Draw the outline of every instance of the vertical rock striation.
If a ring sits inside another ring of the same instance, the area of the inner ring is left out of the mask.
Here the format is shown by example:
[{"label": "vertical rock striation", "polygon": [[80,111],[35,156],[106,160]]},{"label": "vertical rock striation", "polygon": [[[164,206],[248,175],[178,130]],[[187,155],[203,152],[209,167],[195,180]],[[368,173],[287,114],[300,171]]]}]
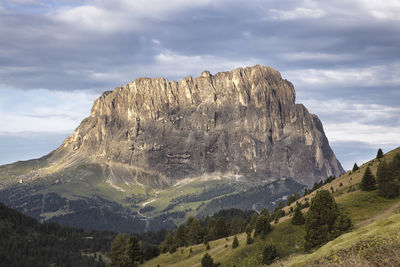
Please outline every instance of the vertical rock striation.
[{"label": "vertical rock striation", "polygon": [[134,167],[157,175],[172,183],[187,177],[193,177],[215,172],[236,174],[251,178],[264,180],[291,177],[304,184],[310,185],[331,175],[339,176],[344,171],[330,147],[321,123],[317,116],[309,113],[303,105],[295,103],[295,89],[289,81],[282,79],[279,72],[269,67],[257,65],[249,68],[239,68],[229,72],[223,72],[212,75],[206,70],[197,78],[187,77],[177,82],[159,78],[155,79],[141,78],[126,85],[104,93],[95,101],[89,117],[83,120],[76,130],[51,156],[53,161],[78,162],[82,159],[102,163],[113,163],[128,167]]}]

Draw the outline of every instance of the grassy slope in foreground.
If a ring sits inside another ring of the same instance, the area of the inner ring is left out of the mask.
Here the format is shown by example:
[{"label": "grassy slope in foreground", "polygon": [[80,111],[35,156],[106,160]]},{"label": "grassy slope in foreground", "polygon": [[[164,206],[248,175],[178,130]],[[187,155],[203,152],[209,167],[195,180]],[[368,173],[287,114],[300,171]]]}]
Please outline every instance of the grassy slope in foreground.
[{"label": "grassy slope in foreground", "polygon": [[[379,196],[377,191],[369,192],[363,192],[359,190],[348,192],[350,187],[354,187],[360,182],[366,167],[369,165],[375,175],[379,161],[375,159],[360,166],[360,170],[351,174],[347,173],[321,188],[329,190],[332,186],[335,192],[334,196],[340,208],[350,215],[355,226],[353,231],[343,235],[310,254],[303,254],[303,248],[304,226],[294,226],[290,224],[290,216],[281,219],[279,223],[273,226],[272,232],[267,236],[266,240],[259,240],[251,245],[246,245],[246,238],[245,234],[238,235],[240,246],[233,250],[231,246],[233,237],[229,237],[228,242],[225,238],[210,242],[211,249],[206,251],[203,244],[185,248],[181,254],[181,247],[174,254],[166,253],[144,264],[144,266],[185,266],[200,266],[201,259],[206,252],[210,254],[216,262],[220,262],[222,266],[257,266],[260,259],[261,250],[266,241],[273,241],[283,257],[293,254],[287,259],[277,262],[275,266],[299,266],[339,264],[347,263],[348,267],[358,264],[365,266],[365,260],[370,258],[371,262],[375,256],[383,251],[390,251],[400,248],[394,244],[399,244],[400,238],[398,231],[400,227],[400,197],[393,199],[385,199]],[[400,148],[385,154],[385,160],[390,160],[396,153],[400,153]],[[376,244],[386,244],[388,247],[382,247],[379,252],[372,249]],[[314,197],[315,192],[305,197],[310,198]],[[376,259],[377,262],[382,263],[383,259]],[[189,255],[190,247],[194,252]],[[304,198],[300,198],[299,202],[304,202]],[[355,250],[360,251],[356,256]]]}]

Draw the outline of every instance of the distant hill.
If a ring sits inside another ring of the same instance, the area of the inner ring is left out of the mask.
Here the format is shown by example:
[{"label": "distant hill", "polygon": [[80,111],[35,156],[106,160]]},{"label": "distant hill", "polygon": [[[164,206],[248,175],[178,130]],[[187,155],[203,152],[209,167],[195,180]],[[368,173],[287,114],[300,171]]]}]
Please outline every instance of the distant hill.
[{"label": "distant hill", "polygon": [[48,223],[40,224],[34,219],[23,214],[0,203],[0,266],[39,266],[48,267],[54,263],[58,266],[94,266],[98,267],[105,266],[104,262],[101,258],[101,254],[106,253],[109,249],[112,240],[116,235],[111,232],[102,232],[98,231],[88,232],[74,228],[62,227],[55,223]]}]

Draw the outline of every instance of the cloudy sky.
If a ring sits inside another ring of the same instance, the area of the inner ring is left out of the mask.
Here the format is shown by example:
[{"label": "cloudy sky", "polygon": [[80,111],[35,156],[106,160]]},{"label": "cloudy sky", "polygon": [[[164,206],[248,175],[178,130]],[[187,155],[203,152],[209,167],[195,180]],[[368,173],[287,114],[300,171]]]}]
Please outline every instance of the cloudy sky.
[{"label": "cloudy sky", "polygon": [[93,0],[89,1],[63,0],[0,0],[0,164],[41,156],[56,148],[78,125],[81,120],[89,114],[92,103],[104,90],[109,90],[143,76],[179,79],[188,75],[198,76],[205,69],[213,73],[256,64],[268,65],[280,71],[283,77],[293,82],[297,93],[297,102],[305,104],[309,111],[320,116],[334,152],[347,170],[356,162],[360,164],[376,155],[376,151],[380,146],[385,152],[400,145],[400,0],[334,0],[330,1],[294,0],[168,0]]}]

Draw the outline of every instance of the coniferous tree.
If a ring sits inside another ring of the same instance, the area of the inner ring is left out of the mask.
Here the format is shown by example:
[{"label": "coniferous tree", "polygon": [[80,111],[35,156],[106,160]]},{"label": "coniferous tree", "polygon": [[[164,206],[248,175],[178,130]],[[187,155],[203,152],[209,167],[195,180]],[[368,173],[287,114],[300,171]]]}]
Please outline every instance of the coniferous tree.
[{"label": "coniferous tree", "polygon": [[237,234],[243,231],[243,226],[245,223],[245,221],[237,216],[235,216],[230,223],[230,234],[232,235]]},{"label": "coniferous tree", "polygon": [[251,233],[249,232],[247,232],[247,236],[246,241],[247,244],[252,244],[254,241],[252,237],[251,238]]},{"label": "coniferous tree", "polygon": [[155,245],[150,245],[145,249],[144,254],[144,260],[149,260],[158,256],[159,256],[160,252],[159,247]]},{"label": "coniferous tree", "polygon": [[194,218],[191,222],[189,226],[188,239],[189,243],[192,244],[197,244],[202,242],[202,231],[200,223],[198,219],[196,218]]},{"label": "coniferous tree", "polygon": [[187,244],[186,235],[186,229],[184,223],[177,228],[177,229],[175,233],[175,240],[177,244],[178,247],[181,247],[186,245]]},{"label": "coniferous tree", "polygon": [[162,253],[165,253],[172,250],[175,245],[175,241],[173,237],[169,231],[166,237],[162,243],[161,245],[161,249]]},{"label": "coniferous tree", "polygon": [[289,196],[286,202],[286,205],[289,206],[300,198],[299,194],[297,193],[294,194]]},{"label": "coniferous tree", "polygon": [[376,158],[378,159],[383,158],[384,155],[382,149],[380,148],[379,147]]},{"label": "coniferous tree", "polygon": [[207,240],[215,240],[216,238],[216,228],[215,230],[216,223],[216,219],[213,217],[212,216],[208,222],[206,232]]},{"label": "coniferous tree", "polygon": [[225,219],[223,217],[219,217],[216,222],[215,229],[216,238],[220,238],[228,236],[229,234],[228,228]]},{"label": "coniferous tree", "polygon": [[354,163],[354,165],[352,171],[352,172],[356,172],[355,171],[359,170],[359,168],[357,164],[358,163]]},{"label": "coniferous tree", "polygon": [[270,243],[267,243],[264,248],[262,254],[262,263],[265,264],[269,265],[272,264],[275,259],[279,257],[279,253],[274,244]]},{"label": "coniferous tree", "polygon": [[387,198],[392,198],[398,196],[400,191],[399,185],[397,181],[396,180],[396,156],[391,163],[392,164],[387,164],[385,160],[380,163],[378,168],[377,175],[378,191],[381,196]]},{"label": "coniferous tree", "polygon": [[218,263],[214,263],[212,258],[207,252],[203,257],[201,261],[201,266],[204,267],[215,267],[220,265]]},{"label": "coniferous tree", "polygon": [[111,261],[110,266],[127,266],[128,262],[128,257],[126,253],[126,248],[128,239],[128,235],[126,234],[118,234],[113,241],[111,245],[111,249],[109,253],[109,254]]},{"label": "coniferous tree", "polygon": [[264,238],[266,235],[271,229],[270,220],[268,216],[259,216],[256,221],[255,229],[254,233],[254,237],[259,236],[261,236],[261,238]]},{"label": "coniferous tree", "polygon": [[305,250],[308,251],[322,245],[346,231],[351,227],[351,220],[345,215],[340,213],[334,199],[327,190],[320,190],[311,201],[311,205],[306,217],[305,232]]},{"label": "coniferous tree", "polygon": [[263,209],[260,214],[260,216],[270,216],[269,212],[267,208],[263,208]]},{"label": "coniferous tree", "polygon": [[256,221],[258,217],[257,213],[254,213],[251,218],[249,223],[248,224],[246,228],[246,232],[251,232],[255,227]]},{"label": "coniferous tree", "polygon": [[367,167],[363,176],[362,179],[360,186],[361,190],[366,191],[371,191],[376,189],[376,181],[374,176],[372,173],[370,168],[368,167]]},{"label": "coniferous tree", "polygon": [[232,248],[234,249],[238,247],[239,246],[239,242],[236,235],[235,234],[232,244]]},{"label": "coniferous tree", "polygon": [[138,265],[143,259],[143,257],[141,245],[139,242],[139,239],[135,236],[130,236],[126,242],[126,247],[125,252],[127,256],[128,260],[128,265],[126,266],[138,266]]},{"label": "coniferous tree", "polygon": [[332,230],[331,237],[332,239],[337,237],[341,235],[343,233],[347,231],[353,227],[353,225],[351,219],[347,215],[343,214],[339,214],[338,218],[336,219]]},{"label": "coniferous tree", "polygon": [[291,221],[292,224],[295,225],[303,225],[305,222],[305,218],[301,210],[301,209],[300,205],[297,205],[295,209],[293,217]]}]

